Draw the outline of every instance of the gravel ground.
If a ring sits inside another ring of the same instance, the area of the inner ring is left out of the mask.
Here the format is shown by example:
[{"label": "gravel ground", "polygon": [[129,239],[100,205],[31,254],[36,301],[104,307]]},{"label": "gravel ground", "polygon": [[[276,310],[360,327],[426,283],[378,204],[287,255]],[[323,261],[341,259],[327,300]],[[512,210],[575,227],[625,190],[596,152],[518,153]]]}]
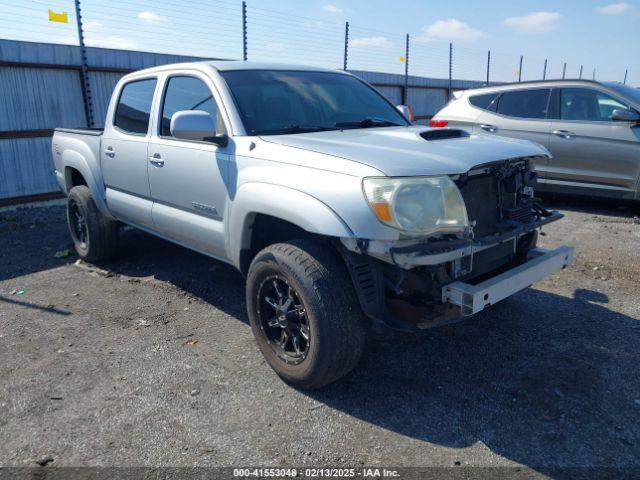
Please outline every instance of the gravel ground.
[{"label": "gravel ground", "polygon": [[245,313],[243,278],[230,267],[134,230],[125,231],[120,259],[99,265],[81,264],[71,252],[61,205],[0,211],[0,466],[34,466],[38,460],[51,466],[238,466],[345,465],[436,466],[522,466],[543,473],[554,467],[640,467],[640,296],[640,225],[633,208],[553,199],[549,203],[565,212],[567,218],[545,228],[542,246],[575,245],[577,252],[575,265],[465,322],[413,335],[396,333],[374,334],[361,365],[348,378],[320,392],[308,393],[286,386],[266,365],[254,343]]}]

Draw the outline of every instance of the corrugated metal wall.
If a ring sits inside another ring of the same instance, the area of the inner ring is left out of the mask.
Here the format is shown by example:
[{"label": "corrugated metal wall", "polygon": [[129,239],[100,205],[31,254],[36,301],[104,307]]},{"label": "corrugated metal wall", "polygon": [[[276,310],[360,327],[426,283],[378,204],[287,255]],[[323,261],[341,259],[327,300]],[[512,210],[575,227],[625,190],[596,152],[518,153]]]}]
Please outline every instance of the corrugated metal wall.
[{"label": "corrugated metal wall", "polygon": [[[0,200],[55,192],[59,189],[53,175],[50,151],[50,137],[55,127],[87,127],[81,86],[80,51],[78,46],[0,40]],[[113,88],[121,76],[127,72],[162,64],[199,60],[191,57],[142,52],[94,48],[87,48],[87,55],[95,126],[102,127]],[[409,76],[408,80],[407,99],[421,123],[434,114],[445,104],[447,98],[448,80]],[[354,73],[375,86],[395,105],[402,102],[405,79],[403,75],[355,71]],[[459,89],[477,86],[477,82],[453,81],[452,88]]]}]

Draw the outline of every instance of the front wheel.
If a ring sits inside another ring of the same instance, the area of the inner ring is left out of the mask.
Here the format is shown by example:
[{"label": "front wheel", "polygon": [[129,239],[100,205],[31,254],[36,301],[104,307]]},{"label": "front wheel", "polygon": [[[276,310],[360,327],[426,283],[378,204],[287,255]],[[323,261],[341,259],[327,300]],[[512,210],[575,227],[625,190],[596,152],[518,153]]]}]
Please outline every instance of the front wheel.
[{"label": "front wheel", "polygon": [[271,245],[257,254],[249,270],[246,289],[248,314],[254,336],[265,358],[274,371],[286,381],[301,388],[312,389],[323,387],[343,377],[355,367],[363,352],[365,341],[365,328],[362,313],[352,283],[345,266],[337,253],[329,246],[319,241],[306,239]]}]

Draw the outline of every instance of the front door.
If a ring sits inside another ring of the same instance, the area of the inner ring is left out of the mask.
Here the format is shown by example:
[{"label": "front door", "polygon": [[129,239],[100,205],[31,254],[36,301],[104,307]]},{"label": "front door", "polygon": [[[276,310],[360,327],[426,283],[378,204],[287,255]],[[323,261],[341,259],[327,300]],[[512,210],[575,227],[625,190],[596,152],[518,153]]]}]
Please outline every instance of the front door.
[{"label": "front door", "polygon": [[219,113],[213,87],[207,77],[198,73],[175,73],[165,79],[163,96],[160,106],[160,115],[155,123],[148,150],[149,183],[153,202],[152,216],[156,231],[166,237],[191,248],[213,256],[225,258],[225,233],[223,223],[228,197],[228,191],[225,183],[230,159],[227,149],[219,147],[211,142],[182,140],[172,136],[170,130],[171,117],[178,111],[191,110],[200,110],[211,114],[216,120],[217,133],[225,133],[225,128]]},{"label": "front door", "polygon": [[584,88],[564,88],[559,90],[559,119],[552,122],[550,147],[553,157],[550,162],[547,181],[549,189],[558,190],[571,190],[581,193],[588,193],[606,196],[619,196],[633,198],[640,173],[640,128],[628,122],[613,121],[611,117],[613,110],[630,108],[626,104],[606,93],[596,89]]},{"label": "front door", "polygon": [[101,167],[106,189],[106,198],[109,209],[119,220],[147,229],[152,229],[151,209],[152,204],[147,173],[147,150],[149,139],[150,114],[157,82],[156,77],[129,81],[120,90],[113,118],[107,119],[101,143]]}]

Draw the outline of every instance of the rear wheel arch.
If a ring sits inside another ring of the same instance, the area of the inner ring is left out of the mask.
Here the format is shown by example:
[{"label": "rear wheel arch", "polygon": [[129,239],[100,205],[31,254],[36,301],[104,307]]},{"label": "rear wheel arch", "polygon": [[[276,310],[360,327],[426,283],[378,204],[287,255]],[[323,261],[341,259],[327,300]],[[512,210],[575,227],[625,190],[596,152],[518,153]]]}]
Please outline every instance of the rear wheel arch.
[{"label": "rear wheel arch", "polygon": [[88,186],[87,181],[82,173],[76,167],[66,166],[64,171],[65,183],[67,192],[69,192],[72,188],[76,186],[83,185]]}]

